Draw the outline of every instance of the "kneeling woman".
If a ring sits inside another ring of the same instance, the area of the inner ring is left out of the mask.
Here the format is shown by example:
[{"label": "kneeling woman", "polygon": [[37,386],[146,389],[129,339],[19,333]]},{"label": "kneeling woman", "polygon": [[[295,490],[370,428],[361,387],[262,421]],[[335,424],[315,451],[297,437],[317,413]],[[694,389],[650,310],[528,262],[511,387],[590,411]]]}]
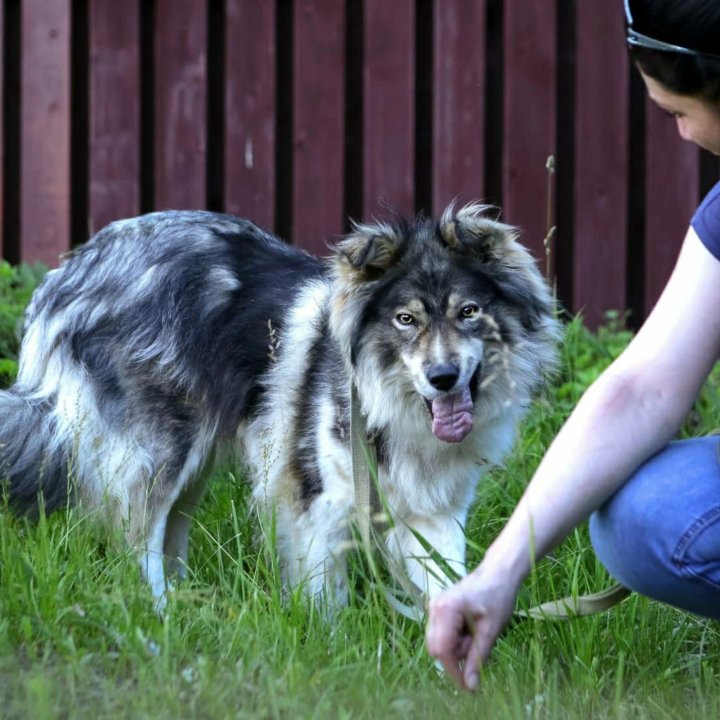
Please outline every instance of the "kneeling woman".
[{"label": "kneeling woman", "polygon": [[[427,648],[462,686],[472,689],[477,683],[477,664],[485,662],[496,639],[512,613],[519,587],[531,569],[531,547],[539,558],[560,543],[576,525],[589,516],[592,541],[600,559],[622,584],[656,599],[707,617],[720,618],[720,438],[712,437],[671,443],[720,353],[720,183],[713,188],[694,215],[672,275],[658,303],[627,349],[586,393],[548,451],[508,523],[487,552],[479,568],[430,603]],[[681,137],[720,156],[720,4],[715,0],[625,0],[628,46],[652,101],[675,117]]]}]

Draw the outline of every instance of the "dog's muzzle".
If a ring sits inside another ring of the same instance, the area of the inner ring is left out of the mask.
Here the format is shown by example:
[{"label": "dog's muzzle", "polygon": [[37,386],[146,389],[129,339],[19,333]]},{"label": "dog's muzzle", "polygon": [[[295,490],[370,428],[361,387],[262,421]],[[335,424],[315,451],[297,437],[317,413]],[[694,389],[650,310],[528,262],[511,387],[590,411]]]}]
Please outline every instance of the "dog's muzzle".
[{"label": "dog's muzzle", "polygon": [[[471,388],[476,385],[479,368],[475,371],[468,386],[460,388],[455,387],[460,374],[460,368],[453,363],[444,363],[431,366],[426,372],[427,380],[434,388],[444,393],[431,401],[425,401],[432,418],[432,432],[440,440],[453,443],[462,441],[473,428],[473,419],[474,397]],[[449,392],[452,388],[456,392]]]}]

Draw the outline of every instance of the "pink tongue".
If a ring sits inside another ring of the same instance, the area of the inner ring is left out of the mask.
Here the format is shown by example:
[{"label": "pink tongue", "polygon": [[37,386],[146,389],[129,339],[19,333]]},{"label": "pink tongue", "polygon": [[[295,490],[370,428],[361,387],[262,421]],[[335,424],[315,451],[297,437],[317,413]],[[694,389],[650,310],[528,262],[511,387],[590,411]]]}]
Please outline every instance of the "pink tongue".
[{"label": "pink tongue", "polygon": [[432,412],[433,416],[432,431],[437,438],[446,442],[460,442],[472,430],[473,420],[472,416],[473,404],[469,389],[465,389],[462,393],[442,396],[432,401]]}]

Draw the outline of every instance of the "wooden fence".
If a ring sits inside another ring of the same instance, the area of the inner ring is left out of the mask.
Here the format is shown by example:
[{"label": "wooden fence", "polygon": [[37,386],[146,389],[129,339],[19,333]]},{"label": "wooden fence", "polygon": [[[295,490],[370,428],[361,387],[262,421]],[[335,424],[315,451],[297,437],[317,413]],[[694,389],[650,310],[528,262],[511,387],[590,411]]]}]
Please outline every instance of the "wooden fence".
[{"label": "wooden fence", "polygon": [[[480,199],[500,205],[504,220],[523,227],[524,239],[544,266],[547,227],[556,226],[551,263],[561,301],[594,324],[606,309],[631,309],[635,323],[648,311],[668,275],[693,210],[702,194],[718,179],[718,162],[679,140],[673,121],[646,103],[641,82],[630,69],[624,47],[621,0],[4,0],[0,37],[3,86],[0,143],[2,158],[0,251],[11,262],[39,260],[55,266],[58,255],[112,219],[160,208],[210,208],[245,215],[303,247],[323,253],[326,242],[347,229],[347,217],[368,218],[390,206],[405,214],[440,211],[450,200]],[[555,159],[554,175],[545,168],[549,155]]]}]

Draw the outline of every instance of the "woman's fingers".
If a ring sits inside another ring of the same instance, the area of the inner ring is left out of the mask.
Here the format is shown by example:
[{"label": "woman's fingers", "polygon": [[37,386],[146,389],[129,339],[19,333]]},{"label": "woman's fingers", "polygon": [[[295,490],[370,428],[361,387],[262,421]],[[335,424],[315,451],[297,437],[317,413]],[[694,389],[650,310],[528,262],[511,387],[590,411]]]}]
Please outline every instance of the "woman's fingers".
[{"label": "woman's fingers", "polygon": [[462,667],[463,651],[468,644],[468,637],[464,630],[465,621],[462,612],[458,612],[456,608],[444,598],[441,597],[430,602],[428,622],[426,633],[426,644],[429,654],[437,659],[454,682],[462,687]]},{"label": "woman's fingers", "polygon": [[498,634],[491,630],[490,623],[486,616],[478,616],[473,623],[472,641],[466,652],[463,670],[463,686],[470,690],[475,690],[478,684],[479,670],[487,661]]},{"label": "woman's fingers", "polygon": [[[467,658],[472,649],[474,641],[472,633],[472,626],[468,624],[463,596],[447,593],[431,601],[429,609],[429,617],[426,635],[426,642],[429,653],[441,663],[452,680],[461,687],[467,687],[464,677],[468,665]],[[473,617],[484,610],[473,609]]]}]

